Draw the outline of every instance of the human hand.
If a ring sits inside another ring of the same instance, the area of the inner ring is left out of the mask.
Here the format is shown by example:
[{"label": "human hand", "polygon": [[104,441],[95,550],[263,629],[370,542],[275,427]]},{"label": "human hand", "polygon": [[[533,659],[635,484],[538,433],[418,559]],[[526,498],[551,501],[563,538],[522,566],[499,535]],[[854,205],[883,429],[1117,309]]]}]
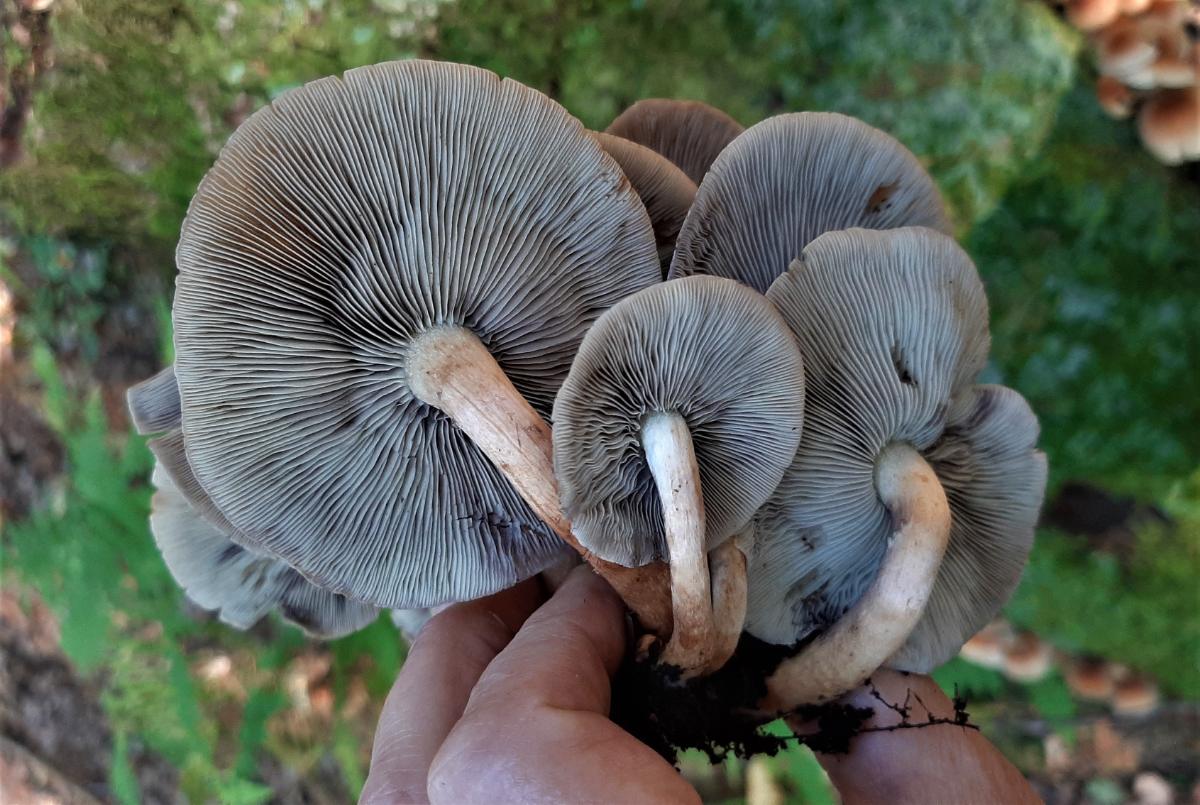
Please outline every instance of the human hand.
[{"label": "human hand", "polygon": [[[865,731],[852,739],[849,754],[816,754],[845,804],[887,802],[891,805],[937,802],[973,802],[1036,803],[1041,801],[1024,777],[977,729],[955,724],[955,705],[930,677],[882,669],[874,673],[868,683],[843,697],[840,701],[861,708],[870,708],[874,714],[862,726]],[[791,727],[800,735],[813,731],[813,724],[792,722]]]},{"label": "human hand", "polygon": [[545,603],[536,580],[487,598],[450,607],[432,618],[419,634],[383,708],[376,735],[370,771],[360,802],[366,804],[448,802],[458,805],[480,802],[700,802],[697,793],[666,760],[608,719],[612,679],[626,647],[624,609],[619,599],[603,581],[583,567],[574,570],[560,589]]}]

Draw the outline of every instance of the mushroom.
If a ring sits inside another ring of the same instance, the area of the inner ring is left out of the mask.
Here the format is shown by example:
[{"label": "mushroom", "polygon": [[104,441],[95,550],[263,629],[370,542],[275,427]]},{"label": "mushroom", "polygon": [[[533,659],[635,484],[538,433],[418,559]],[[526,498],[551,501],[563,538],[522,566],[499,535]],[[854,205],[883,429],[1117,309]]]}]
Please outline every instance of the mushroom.
[{"label": "mushroom", "polygon": [[1109,116],[1115,119],[1123,119],[1129,117],[1132,112],[1135,99],[1134,95],[1128,87],[1112,76],[1102,75],[1098,78],[1096,85],[1096,93],[1098,102],[1104,112]]},{"label": "mushroom", "polygon": [[615,135],[596,132],[594,136],[599,144],[618,164],[645,206],[654,232],[660,264],[664,277],[669,266],[678,234],[696,193],[696,185],[680,168],[653,150]]},{"label": "mushroom", "polygon": [[[199,484],[238,532],[328,588],[380,606],[412,608],[487,595],[544,569],[573,537],[557,506],[546,414],[588,324],[613,303],[661,278],[646,210],[614,163],[575,118],[541,93],[476,67],[410,60],[364,67],[293,90],[251,116],[232,136],[190,203],[177,253],[179,271],[173,314],[186,455]],[[594,561],[651,631],[669,631],[670,605],[664,566],[629,569]]]},{"label": "mushroom", "polygon": [[1033,683],[1045,678],[1053,668],[1053,652],[1051,646],[1031,632],[1024,632],[1017,635],[1005,652],[1003,673],[1010,680],[1023,683]]},{"label": "mushroom", "polygon": [[1021,396],[1004,387],[971,385],[986,361],[988,339],[985,291],[969,258],[949,236],[916,227],[884,231],[858,229],[824,234],[812,243],[767,293],[796,335],[805,361],[806,412],[802,443],[775,493],[755,518],[756,546],[750,560],[747,632],[770,643],[792,644],[816,635],[797,655],[782,662],[768,681],[764,710],[789,710],[801,704],[828,700],[858,685],[883,662],[898,670],[925,672],[955,655],[967,639],[993,618],[1018,581],[1030,548],[1045,481],[1045,458],[1035,447],[1038,423]]},{"label": "mushroom", "polygon": [[1142,84],[1152,80],[1150,69],[1157,53],[1154,43],[1148,40],[1141,26],[1131,18],[1121,18],[1095,36],[1096,64],[1103,75]]},{"label": "mushroom", "polygon": [[[580,542],[595,554],[623,565],[636,566],[664,558],[670,562],[675,628],[661,661],[683,668],[685,677],[719,668],[735,649],[745,610],[745,561],[733,540],[775,488],[799,445],[804,403],[802,358],[790,330],[764,296],[738,283],[715,277],[694,277],[653,286],[623,300],[601,316],[584,339],[554,405],[554,464],[564,509]],[[713,593],[724,590],[734,599],[725,604]],[[713,551],[712,580],[707,555]]]},{"label": "mushroom", "polygon": [[997,620],[987,625],[964,643],[958,654],[961,658],[976,665],[994,670],[1003,669],[1006,651],[1013,639],[1012,630],[1008,623],[1002,620]]},{"label": "mushroom", "polygon": [[1115,20],[1121,12],[1119,0],[1067,0],[1065,7],[1067,18],[1072,25],[1083,31],[1090,31],[1097,30],[1106,26]]},{"label": "mushroom", "polygon": [[1139,717],[1150,715],[1159,708],[1160,698],[1157,686],[1149,677],[1132,672],[1126,671],[1116,682],[1112,699],[1112,711],[1116,716]]},{"label": "mushroom", "polygon": [[1101,658],[1081,658],[1070,663],[1064,674],[1065,680],[1069,688],[1077,698],[1092,701],[1110,701],[1114,693],[1114,677],[1112,665]]},{"label": "mushroom", "polygon": [[720,154],[701,186],[678,238],[670,273],[672,278],[701,273],[733,278],[764,292],[809,242],[824,232],[857,227],[884,229],[912,225],[928,226],[949,233],[951,229],[937,188],[916,158],[894,138],[856,119],[836,113],[805,113],[778,115],[750,127]]},{"label": "mushroom", "polygon": [[1144,146],[1161,162],[1168,165],[1176,165],[1187,161],[1200,159],[1200,85],[1183,89],[1166,89],[1156,92],[1141,108],[1138,115],[1138,130]]},{"label": "mushroom", "polygon": [[1200,66],[1189,52],[1188,42],[1182,34],[1182,25],[1176,35],[1160,37],[1156,48],[1157,56],[1149,67],[1156,87],[1183,88],[1193,86],[1197,81],[1197,74]]},{"label": "mushroom", "polygon": [[1140,14],[1147,10],[1151,4],[1153,0],[1119,0],[1118,6],[1121,14],[1128,15],[1135,15]]},{"label": "mushroom", "polygon": [[729,143],[743,131],[742,125],[722,111],[699,101],[652,98],[638,101],[621,113],[607,128],[606,132],[647,147],[662,155],[679,167],[695,184],[699,184],[717,156]]},{"label": "mushroom", "polygon": [[[314,585],[281,560],[234,542],[231,526],[205,498],[200,511],[190,503],[179,486],[191,487],[203,499],[185,461],[172,473],[162,458],[156,460],[152,481],[157,490],[152,499],[151,530],[170,573],[191,600],[204,609],[216,611],[221,620],[237,628],[248,629],[273,609],[314,636],[330,638],[356,631],[376,618],[377,609]],[[140,433],[164,433],[149,443],[156,454],[184,455],[183,449],[175,450],[169,445],[182,444],[180,428],[180,401],[173,368],[168,367],[127,392],[133,422]]]}]

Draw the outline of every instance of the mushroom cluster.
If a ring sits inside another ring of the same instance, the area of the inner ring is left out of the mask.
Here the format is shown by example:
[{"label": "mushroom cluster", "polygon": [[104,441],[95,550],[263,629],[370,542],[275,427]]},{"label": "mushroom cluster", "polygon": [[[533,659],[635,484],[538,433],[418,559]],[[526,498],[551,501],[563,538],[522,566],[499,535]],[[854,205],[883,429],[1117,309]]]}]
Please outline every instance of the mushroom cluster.
[{"label": "mushroom cluster", "polygon": [[675,686],[697,686],[737,663],[741,646],[765,642],[782,647],[757,673],[765,693],[727,706],[756,717],[838,697],[881,666],[925,672],[952,656],[1006,602],[1025,564],[1046,478],[1034,415],[1012,389],[975,384],[988,354],[987,305],[976,269],[955,242],[937,189],[914,155],[891,137],[853,118],[827,113],[782,114],[748,128],[696,101],[641,100],[601,132],[588,131],[558,104],[531,88],[465,65],[406,60],[361,68],[293,90],[251,116],[234,134],[197,190],[181,233],[174,310],[176,364],[129,391],[131,413],[157,458],[151,528],[173,575],[192,599],[243,629],[273,608],[316,635],[343,634],[373,619],[379,608],[418,609],[489,594],[578,556],[613,584],[641,628],[640,657]]},{"label": "mushroom cluster", "polygon": [[1200,4],[1187,0],[1062,0],[1060,4],[1067,21],[1089,36],[1099,74],[1096,84],[1097,99],[1104,112],[1115,119],[1126,119],[1136,114],[1139,134],[1146,149],[1160,161],[1169,165],[1200,159]]}]

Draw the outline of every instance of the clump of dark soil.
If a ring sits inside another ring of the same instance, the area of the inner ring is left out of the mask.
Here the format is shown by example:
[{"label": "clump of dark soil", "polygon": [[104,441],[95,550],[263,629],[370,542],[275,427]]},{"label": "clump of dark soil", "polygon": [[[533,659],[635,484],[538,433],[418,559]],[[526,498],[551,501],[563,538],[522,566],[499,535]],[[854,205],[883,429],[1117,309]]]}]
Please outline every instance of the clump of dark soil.
[{"label": "clump of dark soil", "polygon": [[616,723],[674,764],[680,751],[699,748],[715,763],[731,756],[746,758],[756,754],[774,755],[794,741],[803,742],[815,751],[844,754],[873,711],[836,703],[810,706],[786,715],[817,725],[817,731],[804,736],[767,734],[761,730],[764,720],[756,705],[766,693],[765,679],[782,660],[798,652],[805,644],[778,646],[762,642],[745,633],[732,660],[714,675],[681,683],[678,670],[657,664],[652,656],[640,662],[629,656],[614,680],[611,716]]}]

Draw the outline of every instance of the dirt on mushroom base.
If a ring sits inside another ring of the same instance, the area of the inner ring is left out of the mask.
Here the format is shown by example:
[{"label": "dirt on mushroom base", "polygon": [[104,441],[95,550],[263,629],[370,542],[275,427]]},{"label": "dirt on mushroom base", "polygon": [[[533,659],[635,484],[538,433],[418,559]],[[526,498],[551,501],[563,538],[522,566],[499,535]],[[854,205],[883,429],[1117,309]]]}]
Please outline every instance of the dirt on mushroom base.
[{"label": "dirt on mushroom base", "polygon": [[780,662],[802,650],[813,639],[812,635],[794,646],[772,645],[744,633],[734,656],[718,673],[680,683],[680,669],[658,664],[653,655],[640,660],[633,659],[636,653],[632,645],[613,682],[611,719],[674,765],[683,750],[697,749],[705,753],[714,765],[732,757],[745,759],[758,754],[773,756],[798,742],[819,753],[843,754],[849,751],[851,740],[860,733],[872,710],[836,703],[801,708],[789,717],[817,725],[814,732],[803,735],[779,735],[766,732],[761,718],[750,715],[767,691],[765,680]]}]

